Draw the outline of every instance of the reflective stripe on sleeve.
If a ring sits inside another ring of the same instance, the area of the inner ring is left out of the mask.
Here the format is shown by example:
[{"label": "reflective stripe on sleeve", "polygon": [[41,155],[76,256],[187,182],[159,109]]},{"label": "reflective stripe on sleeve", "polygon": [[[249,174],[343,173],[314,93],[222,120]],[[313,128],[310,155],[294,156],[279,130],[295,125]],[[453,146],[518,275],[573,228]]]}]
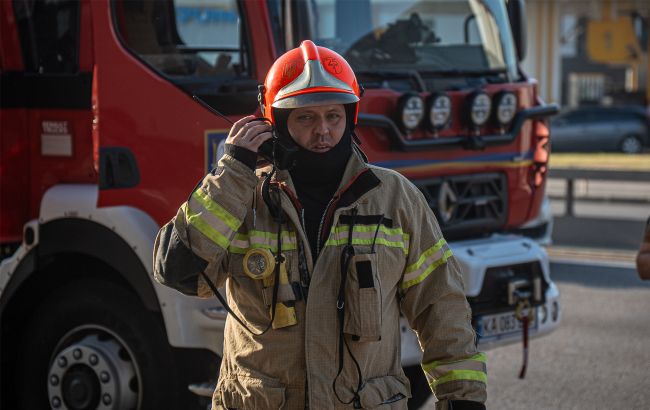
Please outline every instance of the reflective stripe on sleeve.
[{"label": "reflective stripe on sleeve", "polygon": [[484,353],[478,353],[475,355],[464,360],[446,361],[436,361],[424,364],[422,366],[430,386],[435,393],[437,385],[452,381],[478,381],[487,384],[486,357]]},{"label": "reflective stripe on sleeve", "polygon": [[[382,245],[388,247],[400,248],[405,254],[408,254],[409,235],[405,233],[399,228],[388,228],[382,225],[377,230],[377,225],[355,225],[353,228],[352,245],[364,245],[371,246],[373,242],[377,245]],[[331,233],[324,246],[338,246],[347,244],[349,231],[349,226],[337,226]],[[374,234],[377,233],[376,240]]]},{"label": "reflective stripe on sleeve", "polygon": [[216,202],[210,198],[208,194],[202,189],[197,189],[192,195],[190,202],[190,207],[195,210],[195,203],[197,203],[211,214],[227,225],[233,232],[237,231],[242,222]]},{"label": "reflective stripe on sleeve", "polygon": [[[260,248],[268,249],[274,252],[277,252],[277,233],[268,232],[255,230],[251,230],[246,234],[237,233],[231,243],[229,249],[230,252],[240,254],[245,254],[249,249]],[[297,249],[297,237],[295,232],[286,231],[282,231],[282,249],[288,251]]]},{"label": "reflective stripe on sleeve", "polygon": [[[188,223],[206,237],[219,246],[224,249],[227,249],[229,245],[229,238],[217,229],[218,223],[211,224],[204,219],[209,214],[205,212],[195,212],[189,207],[187,202],[183,204],[182,208],[187,218]],[[213,219],[208,216],[207,219]],[[215,220],[210,222],[216,222]]]},{"label": "reflective stripe on sleeve", "polygon": [[445,263],[453,254],[451,250],[444,239],[440,239],[436,244],[421,254],[417,261],[406,268],[401,286],[401,290],[403,291],[425,280],[436,268]]}]

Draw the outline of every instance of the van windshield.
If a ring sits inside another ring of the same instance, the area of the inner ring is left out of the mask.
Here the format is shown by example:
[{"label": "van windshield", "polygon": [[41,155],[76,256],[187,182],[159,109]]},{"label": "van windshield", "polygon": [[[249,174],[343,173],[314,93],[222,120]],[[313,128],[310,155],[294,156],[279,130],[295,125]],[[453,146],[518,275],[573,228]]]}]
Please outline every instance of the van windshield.
[{"label": "van windshield", "polygon": [[344,56],[358,74],[398,74],[402,72],[416,71],[422,77],[434,75],[459,76],[496,75],[503,74],[503,78],[517,78],[514,44],[505,5],[503,0],[315,0],[313,4],[316,23],[314,36],[318,44],[335,50]]}]

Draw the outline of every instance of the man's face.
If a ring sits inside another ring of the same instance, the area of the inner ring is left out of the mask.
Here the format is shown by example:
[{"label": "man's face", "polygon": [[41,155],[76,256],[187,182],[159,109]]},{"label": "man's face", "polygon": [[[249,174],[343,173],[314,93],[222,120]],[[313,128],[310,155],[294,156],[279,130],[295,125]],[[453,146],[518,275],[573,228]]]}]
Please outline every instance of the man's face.
[{"label": "man's face", "polygon": [[290,134],[296,143],[303,148],[313,152],[322,153],[327,152],[337,144],[343,136],[346,126],[346,114],[343,104],[335,104],[331,105],[326,105],[293,109],[288,118],[287,126]]}]

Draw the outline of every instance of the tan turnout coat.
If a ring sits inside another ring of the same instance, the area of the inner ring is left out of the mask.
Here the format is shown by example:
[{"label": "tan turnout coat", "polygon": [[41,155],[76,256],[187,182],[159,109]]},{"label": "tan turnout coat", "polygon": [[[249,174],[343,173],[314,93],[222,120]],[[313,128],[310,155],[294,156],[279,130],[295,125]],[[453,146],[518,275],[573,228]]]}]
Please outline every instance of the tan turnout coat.
[{"label": "tan turnout coat", "polygon": [[[348,163],[338,191],[329,206],[323,221],[319,256],[313,267],[310,249],[301,220],[301,210],[288,172],[278,172],[271,192],[280,198],[289,223],[282,225],[282,249],[291,285],[279,285],[278,300],[295,305],[297,325],[272,330],[260,336],[251,335],[229,315],[226,322],[223,358],[218,383],[213,396],[213,409],[328,409],[353,408],[353,404],[342,404],[335,396],[332,385],[339,368],[339,331],[337,301],[341,279],[341,255],[343,247],[351,241],[355,253],[350,262],[345,287],[343,336],[350,351],[343,351],[343,370],[336,383],[337,394],[345,402],[352,401],[358,386],[358,374],[352,355],[359,365],[363,381],[356,400],[365,409],[405,409],[410,387],[401,367],[399,316],[403,314],[417,334],[423,353],[422,367],[442,409],[450,399],[486,401],[485,355],[476,350],[470,310],[464,294],[459,267],[443,237],[433,214],[418,189],[397,172],[365,164],[355,152]],[[261,176],[231,156],[224,155],[215,169],[179,210],[175,218],[159,231],[154,250],[154,273],[157,280],[188,294],[210,297],[212,293],[198,273],[202,271],[218,286],[226,285],[229,306],[257,334],[269,324],[272,289],[244,274],[243,259],[250,249],[265,248],[277,253],[277,225],[261,197]],[[310,281],[306,301],[299,290],[301,264]]]}]

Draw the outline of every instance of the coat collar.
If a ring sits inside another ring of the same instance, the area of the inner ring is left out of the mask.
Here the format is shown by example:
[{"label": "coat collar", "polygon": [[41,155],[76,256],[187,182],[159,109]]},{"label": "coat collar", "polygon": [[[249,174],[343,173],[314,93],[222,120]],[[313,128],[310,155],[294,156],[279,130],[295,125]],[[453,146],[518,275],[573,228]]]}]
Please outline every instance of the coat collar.
[{"label": "coat collar", "polygon": [[[366,181],[363,185],[354,191],[366,193],[370,189],[379,184],[379,180],[374,174],[359,153],[357,149],[353,149],[338,187],[335,196],[339,196],[345,193],[350,188],[358,185],[357,178],[363,174],[371,174],[361,179]],[[295,195],[295,187],[291,179],[290,174],[287,170],[278,170],[273,178],[272,182],[278,183]],[[272,168],[268,166],[257,171],[259,175],[262,172],[270,172]]]}]

